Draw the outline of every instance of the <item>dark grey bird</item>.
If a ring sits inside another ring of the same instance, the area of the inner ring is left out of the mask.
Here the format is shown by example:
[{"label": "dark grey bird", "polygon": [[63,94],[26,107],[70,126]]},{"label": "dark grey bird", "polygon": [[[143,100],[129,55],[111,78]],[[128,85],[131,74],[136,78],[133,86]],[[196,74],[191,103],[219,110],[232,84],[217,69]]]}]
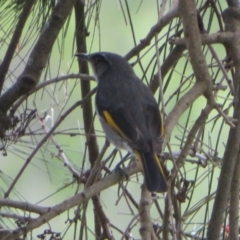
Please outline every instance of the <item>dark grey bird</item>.
[{"label": "dark grey bird", "polygon": [[158,154],[160,154],[162,145],[162,140],[164,132],[163,124],[160,112],[156,101],[151,91],[135,74],[131,65],[122,57],[116,54],[107,52],[100,52],[91,54],[85,54],[79,53],[75,56],[87,60],[91,65],[98,83],[98,88],[96,96],[96,108],[100,121],[108,139],[112,143],[119,149],[123,148],[132,154],[135,154],[142,166],[146,185],[148,190],[152,192],[163,192],[167,191],[167,184],[163,169]]}]

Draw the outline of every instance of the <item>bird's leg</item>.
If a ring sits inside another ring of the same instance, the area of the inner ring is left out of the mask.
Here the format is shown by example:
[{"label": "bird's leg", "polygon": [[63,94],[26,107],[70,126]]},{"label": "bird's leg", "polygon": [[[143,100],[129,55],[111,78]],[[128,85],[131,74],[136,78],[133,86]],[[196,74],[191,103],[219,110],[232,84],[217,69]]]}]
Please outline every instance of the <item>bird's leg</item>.
[{"label": "bird's leg", "polygon": [[[128,152],[123,158],[121,157],[121,161],[117,164],[114,170],[116,172],[117,172],[122,175],[125,176],[126,179],[128,179],[128,175],[126,173],[121,167],[121,166],[129,157],[130,155],[131,157],[131,153]],[[121,151],[120,154],[121,155]]]}]

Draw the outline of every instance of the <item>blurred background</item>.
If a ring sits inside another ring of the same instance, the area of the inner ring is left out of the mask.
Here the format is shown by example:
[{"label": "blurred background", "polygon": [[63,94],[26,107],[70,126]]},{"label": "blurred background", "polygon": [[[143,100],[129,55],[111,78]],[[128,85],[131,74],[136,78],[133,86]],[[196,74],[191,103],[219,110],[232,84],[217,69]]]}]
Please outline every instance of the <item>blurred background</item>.
[{"label": "blurred background", "polygon": [[[73,179],[72,174],[65,166],[56,146],[60,146],[73,169],[80,173],[87,170],[91,167],[88,158],[88,149],[86,145],[86,134],[84,128],[82,106],[70,113],[38,151],[17,182],[8,198],[47,207],[53,206],[73,196],[83,190],[84,184],[79,184]],[[185,239],[197,238],[202,239],[206,234],[205,228],[209,219],[219,174],[229,128],[217,111],[213,110],[210,114],[203,128],[199,131],[192,154],[187,157],[178,177],[178,187],[186,180],[189,185],[183,202],[178,203],[182,222],[182,229],[185,235]],[[8,132],[8,140],[2,142],[2,153],[0,157],[0,193],[2,198],[12,182],[29,156],[49,130],[69,107],[82,98],[81,93],[80,81],[85,81],[75,77],[47,85],[24,99],[18,108],[16,114],[22,123],[30,120],[23,135],[19,137],[15,135],[19,125],[13,130]],[[87,53],[102,51],[114,52],[124,56],[147,36],[153,26],[158,22],[160,10],[164,10],[164,14],[168,14],[175,6],[178,1],[167,1],[164,9],[160,2],[155,0],[141,1],[134,0],[118,1],[85,1],[85,20]],[[4,85],[3,92],[7,91],[16,81],[28,63],[30,54],[44,29],[48,27],[48,20],[57,2],[48,0],[35,2],[20,38],[8,71]],[[168,41],[183,36],[181,20],[177,17],[172,19],[140,53],[129,60],[138,76],[149,86],[158,70],[156,56],[157,48],[161,66],[175,46]],[[77,60],[73,55],[77,52],[75,34],[76,24],[74,11],[72,11],[59,34],[51,52],[47,65],[43,70],[39,81],[39,85],[50,80],[72,74],[78,74],[79,70]],[[158,87],[154,94],[165,117],[167,117],[181,97],[185,95],[194,84],[195,78],[189,59],[188,52],[184,51],[179,59],[163,78],[163,97]],[[132,239],[140,239],[138,217],[138,209],[130,207],[129,198],[115,185],[100,193],[100,199],[103,209],[112,224],[118,227],[123,232],[127,231]],[[185,142],[190,130],[206,104],[205,96],[201,96],[181,115],[171,134],[169,145],[162,151],[178,156]],[[0,61],[4,57],[23,6],[23,1],[0,1]],[[34,230],[26,239],[38,239],[37,235],[41,234],[50,227],[52,231],[61,233],[62,239],[79,239],[74,235],[75,231],[70,220],[74,217],[75,208],[60,215],[41,227]],[[198,10],[203,22],[205,30],[209,33],[215,33],[222,30],[222,21],[217,17],[227,6],[225,2],[215,1],[215,9],[202,1],[196,1]],[[222,83],[224,78],[208,46],[204,45],[203,50],[214,85]],[[141,186],[143,181],[142,173],[130,177],[129,182],[123,182],[136,202],[140,202]],[[227,87],[225,91],[215,91],[217,102],[231,115],[231,108],[232,98],[226,82],[222,84]],[[158,194],[157,199],[151,210],[152,221],[157,226],[161,226],[163,221],[157,210],[157,205],[164,213],[165,199],[164,194]],[[94,239],[94,218],[92,201],[88,201],[85,239]],[[105,136],[97,118],[93,118],[99,150],[101,150],[105,142]],[[114,171],[115,166],[127,152],[123,151],[112,156],[111,161],[106,161],[106,165],[110,171]],[[0,223],[3,228],[16,229],[16,223],[13,218],[4,218],[0,216]],[[225,48],[221,44],[211,45],[220,60],[224,61],[226,54]],[[29,216],[29,212],[3,207],[1,211],[25,216]],[[115,148],[111,144],[103,156],[103,162],[111,155]],[[123,239],[123,234],[112,227],[114,239]],[[165,165],[170,172],[174,165],[173,160],[166,159]],[[91,89],[96,88],[96,83],[91,80]],[[102,177],[108,174],[102,170]],[[31,213],[30,218],[38,215]],[[94,110],[94,95],[92,101]],[[227,212],[225,217],[227,222]]]}]

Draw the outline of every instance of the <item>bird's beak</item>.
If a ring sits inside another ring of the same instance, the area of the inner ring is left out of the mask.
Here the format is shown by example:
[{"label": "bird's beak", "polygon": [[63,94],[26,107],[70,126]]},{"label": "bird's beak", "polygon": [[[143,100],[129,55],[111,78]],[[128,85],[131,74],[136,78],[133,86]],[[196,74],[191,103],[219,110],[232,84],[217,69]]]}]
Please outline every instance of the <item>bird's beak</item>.
[{"label": "bird's beak", "polygon": [[89,61],[89,54],[83,53],[76,53],[75,56],[79,58],[84,60]]}]

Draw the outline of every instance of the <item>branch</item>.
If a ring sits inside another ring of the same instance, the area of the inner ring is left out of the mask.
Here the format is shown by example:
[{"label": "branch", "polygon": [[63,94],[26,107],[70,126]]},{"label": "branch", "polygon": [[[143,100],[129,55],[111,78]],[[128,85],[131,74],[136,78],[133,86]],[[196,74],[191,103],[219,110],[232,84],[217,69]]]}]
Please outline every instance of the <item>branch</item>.
[{"label": "branch", "polygon": [[[86,202],[91,198],[100,192],[114,185],[119,182],[124,180],[125,176],[116,172],[114,172],[105,178],[89,187],[80,193],[63,202],[52,207],[49,207],[47,212],[43,214],[39,217],[29,222],[27,226],[16,229],[15,231],[4,238],[4,240],[11,240],[16,238],[31,231],[36,228],[37,228],[64,212],[76,206],[78,206]],[[124,172],[129,176],[130,176],[140,171],[141,167],[139,163],[135,162],[135,164],[133,164],[128,167],[123,169]]]},{"label": "branch", "polygon": [[49,211],[50,210],[46,207],[42,207],[35,205],[37,204],[32,204],[27,202],[17,201],[8,199],[0,198],[0,206],[9,207],[16,208],[14,209],[19,209],[23,211],[31,212],[32,213],[43,214]]},{"label": "branch", "polygon": [[196,79],[197,82],[205,82],[206,86],[206,90],[211,91],[212,89],[212,82],[211,77],[208,71],[207,64],[201,48],[201,37],[198,26],[196,5],[194,1],[190,1],[184,0],[179,2],[179,13],[182,19],[186,44],[189,54],[190,60]]},{"label": "branch", "polygon": [[208,99],[210,105],[215,105],[212,93],[212,82],[211,77],[208,71],[207,65],[203,54],[201,48],[201,36],[199,32],[197,19],[195,2],[183,1],[179,1],[179,13],[182,18],[184,28],[184,32],[186,40],[186,44],[188,49],[191,63],[196,78],[196,82],[194,86],[180,99],[173,109],[169,114],[166,120],[166,130],[164,142],[163,149],[170,137],[173,128],[176,124],[179,118],[192,103],[200,96],[205,93],[205,95]]},{"label": "branch", "polygon": [[[81,182],[81,180],[79,172],[76,170],[74,168],[70,163],[67,156],[64,151],[64,150],[58,142],[54,137],[52,134],[49,138],[54,146],[55,146],[58,151],[58,154],[54,156],[56,157],[62,161],[64,165],[69,171],[72,174],[73,178],[78,180],[78,182]],[[45,133],[48,134],[50,129],[49,128],[46,123],[46,122],[49,118],[52,123],[50,124],[53,125],[54,125],[54,118],[49,116],[42,120],[40,120],[40,121],[44,130],[45,130]]]},{"label": "branch", "polygon": [[102,204],[101,204],[99,195],[96,195],[92,197],[92,199],[94,207],[94,213],[95,211],[98,218],[103,229],[103,231],[107,239],[112,240],[114,240],[110,226],[110,222],[105,213],[103,210]]},{"label": "branch", "polygon": [[81,100],[80,100],[73,105],[59,118],[55,124],[49,131],[42,139],[35,148],[34,150],[26,160],[20,171],[18,173],[14,180],[10,186],[7,192],[4,194],[5,198],[7,198],[12,190],[14,186],[26,168],[31,161],[32,159],[38,151],[39,149],[47,140],[53,133],[55,130],[60,124],[74,109],[83,104],[96,92],[96,88],[95,87],[92,91]]},{"label": "branch", "polygon": [[[181,57],[183,53],[186,48],[183,44],[182,46],[178,46],[174,47],[172,51],[170,52],[168,56],[163,63],[160,70],[161,70],[162,80],[166,76],[168,72],[178,61]],[[150,84],[150,88],[153,93],[155,93],[159,86],[158,75],[158,73],[154,75],[153,79],[152,79]]]},{"label": "branch", "polygon": [[234,169],[232,181],[231,185],[231,189],[230,196],[231,196],[230,201],[229,218],[229,222],[230,230],[229,239],[239,239],[239,221],[238,223],[239,215],[239,199],[240,179],[239,180],[240,173],[240,152],[238,152],[236,164]]},{"label": "branch", "polygon": [[0,93],[2,92],[2,88],[4,83],[5,77],[7,73],[14,54],[16,48],[22,33],[24,27],[30,13],[33,5],[35,4],[36,0],[26,0],[23,9],[19,17],[18,22],[15,28],[15,30],[12,36],[10,43],[8,44],[8,48],[5,55],[4,54],[4,58],[0,66]]},{"label": "branch", "polygon": [[[219,33],[209,34],[202,34],[201,37],[201,44],[205,45],[206,44],[216,44],[220,43],[222,44],[227,43],[232,41],[232,40],[235,36],[233,32],[217,32]],[[172,39],[168,42],[171,44],[183,46],[186,46],[187,40],[186,38],[174,38],[176,39]]]},{"label": "branch", "polygon": [[[0,216],[3,218],[11,218],[15,220],[18,220],[22,222],[27,222],[33,220],[33,218],[25,216],[22,216],[15,214],[0,212]],[[9,233],[9,230],[8,231]]]},{"label": "branch", "polygon": [[91,80],[95,80],[96,79],[92,76],[86,75],[87,74],[82,74],[78,73],[80,74],[71,74],[58,77],[42,82],[39,84],[26,95],[22,96],[13,106],[11,109],[11,113],[13,114],[15,112],[25,99],[26,99],[32,94],[47,86],[51,84],[55,84],[59,82],[64,80],[80,78],[82,80],[87,80],[87,81]]},{"label": "branch", "polygon": [[[93,102],[89,101],[85,103],[82,109],[83,113],[84,128],[86,135],[86,147],[88,147],[89,159],[91,166],[93,166],[95,161],[97,158],[99,154],[97,141],[95,135],[95,130],[93,125],[94,117],[92,103]],[[77,0],[74,7],[75,11],[75,18],[76,24],[75,28],[76,32],[76,39],[77,51],[80,52],[87,52],[86,41],[86,31],[85,26],[84,9],[84,2],[80,0]],[[80,83],[81,85],[81,90],[82,98],[84,98],[90,91],[91,90],[90,83],[85,81]],[[86,61],[78,59],[78,63],[80,71],[80,73],[87,74],[89,74],[88,64]]]},{"label": "branch", "polygon": [[[235,37],[232,42],[227,45],[227,49],[229,52],[233,61],[233,64],[235,68],[234,81],[233,80],[235,93],[234,96],[234,109],[233,118],[237,120],[236,128],[231,128],[229,134],[223,159],[222,169],[220,175],[215,199],[213,207],[212,213],[208,227],[207,239],[219,239],[223,219],[223,215],[227,206],[234,169],[239,167],[236,164],[236,159],[239,151],[240,137],[240,101],[239,103],[240,95],[240,26],[239,21],[240,17],[240,13],[239,9],[229,7],[222,14],[225,25],[226,31],[231,31],[235,33]],[[232,197],[236,197],[234,194],[230,196],[231,198],[230,202],[233,202]],[[233,236],[237,234],[233,232],[229,234]],[[236,179],[239,176],[234,176],[236,181]],[[238,208],[234,210],[238,212]],[[233,226],[233,230],[237,230]],[[231,231],[231,225],[230,227],[230,233]]]},{"label": "branch", "polygon": [[165,136],[163,146],[163,150],[170,138],[170,136],[175,125],[177,124],[178,120],[180,117],[198,97],[202,95],[205,91],[207,87],[205,83],[203,82],[197,82],[183,97],[179,100],[172,110],[168,115],[165,121],[166,125],[165,126]]},{"label": "branch", "polygon": [[126,54],[125,57],[128,60],[135,56],[136,55],[138,55],[140,51],[150,44],[151,40],[155,37],[155,34],[160,32],[166,25],[176,17],[178,16],[178,6],[176,5],[165,15],[161,18],[159,20],[151,29],[150,31],[144,39],[142,39],[138,45],[131,49],[131,51]]},{"label": "branch", "polygon": [[29,57],[27,64],[21,75],[18,78],[16,83],[3,94],[0,98],[0,113],[6,113],[16,100],[20,98],[23,95],[27,93],[35,87],[39,80],[42,70],[46,65],[49,59],[50,54],[54,43],[67,18],[71,12],[75,0],[71,0],[67,1],[58,1],[54,8],[49,21],[39,38]]},{"label": "branch", "polygon": [[151,196],[151,192],[148,191],[145,184],[143,184],[141,193],[141,197],[139,205],[139,211],[140,227],[140,231],[139,229],[142,239],[145,240],[151,239],[155,240],[157,239],[156,235],[153,230],[153,227],[151,219],[150,211],[152,200]]},{"label": "branch", "polygon": [[[88,159],[92,167],[94,166],[95,162],[98,158],[99,154],[99,150],[94,127],[94,119],[96,115],[93,114],[93,110],[92,101],[88,101],[82,107],[83,116],[84,128],[86,134],[85,153],[82,162],[83,166],[86,155],[86,152],[88,152]],[[76,40],[77,52],[81,52],[83,53],[87,52],[87,48],[86,43],[87,32],[85,24],[85,2],[81,0],[77,0],[74,7],[75,13],[75,21],[76,25],[75,26]],[[91,90],[90,82],[80,82],[81,88],[81,94],[83,99]],[[86,61],[78,59],[78,62],[80,73],[89,74],[88,64]],[[100,232],[100,227],[98,221],[96,221],[98,213],[94,211],[94,221],[96,232]],[[105,226],[106,233],[110,234],[108,231],[109,228]],[[93,200],[93,204],[97,204],[97,201]],[[96,210],[99,207],[94,205]]]},{"label": "branch", "polygon": [[177,160],[176,164],[178,168],[177,170],[183,165],[187,155],[189,154],[190,150],[192,147],[192,143],[198,131],[206,121],[209,114],[213,108],[213,106],[207,105],[204,110],[203,109],[200,115],[194,124],[188,135],[187,139],[182,150],[180,155]]}]

